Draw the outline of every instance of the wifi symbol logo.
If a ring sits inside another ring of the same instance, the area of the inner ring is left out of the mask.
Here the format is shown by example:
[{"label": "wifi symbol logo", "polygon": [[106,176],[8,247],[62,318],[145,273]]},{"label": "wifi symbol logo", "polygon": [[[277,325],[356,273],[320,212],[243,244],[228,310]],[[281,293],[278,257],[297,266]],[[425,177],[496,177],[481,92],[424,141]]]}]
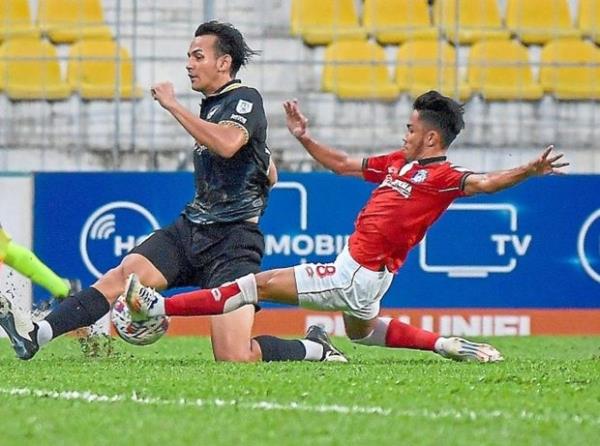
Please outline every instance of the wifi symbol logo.
[{"label": "wifi symbol logo", "polygon": [[116,221],[115,214],[106,214],[96,220],[93,224],[90,229],[90,238],[94,240],[105,240],[109,239],[112,234],[116,231]]},{"label": "wifi symbol logo", "polygon": [[160,228],[159,223],[152,213],[138,203],[123,201],[116,201],[105,204],[94,211],[86,220],[81,231],[79,245],[82,260],[89,272],[97,278],[101,277],[102,272],[114,267],[132,249],[148,237],[150,233]]}]

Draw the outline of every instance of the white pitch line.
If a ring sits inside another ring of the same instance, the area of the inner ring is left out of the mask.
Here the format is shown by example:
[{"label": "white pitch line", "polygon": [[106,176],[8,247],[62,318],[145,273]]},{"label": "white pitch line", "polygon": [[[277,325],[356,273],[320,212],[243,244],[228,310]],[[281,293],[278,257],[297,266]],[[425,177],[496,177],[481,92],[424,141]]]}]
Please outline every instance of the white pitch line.
[{"label": "white pitch line", "polygon": [[59,391],[23,388],[0,388],[0,394],[12,396],[30,397],[63,400],[74,400],[95,403],[131,402],[143,405],[160,405],[194,407],[225,407],[232,406],[256,410],[275,411],[292,411],[326,413],[355,414],[374,414],[382,416],[387,416],[391,414],[391,410],[379,407],[332,405],[311,405],[293,402],[289,403],[281,403],[269,401],[261,401],[255,402],[218,399],[163,399],[159,397],[143,397],[134,392],[129,395],[120,394],[114,395],[101,395],[86,391]]},{"label": "white pitch line", "polygon": [[294,402],[284,403],[269,401],[248,401],[217,399],[165,399],[158,397],[147,397],[139,396],[135,391],[128,395],[124,394],[108,395],[97,394],[89,391],[62,391],[22,388],[0,388],[0,394],[19,397],[28,397],[61,400],[65,401],[74,400],[90,403],[109,403],[130,402],[142,405],[174,406],[204,408],[219,407],[235,407],[254,410],[275,411],[286,411],[345,414],[372,414],[380,416],[389,416],[432,420],[441,419],[451,419],[473,421],[484,419],[502,420],[512,422],[519,420],[540,423],[564,423],[600,425],[600,417],[596,417],[585,414],[553,413],[537,413],[525,410],[512,412],[497,410],[492,411],[461,409],[441,409],[437,410],[423,409],[393,409],[376,406],[314,405]]}]

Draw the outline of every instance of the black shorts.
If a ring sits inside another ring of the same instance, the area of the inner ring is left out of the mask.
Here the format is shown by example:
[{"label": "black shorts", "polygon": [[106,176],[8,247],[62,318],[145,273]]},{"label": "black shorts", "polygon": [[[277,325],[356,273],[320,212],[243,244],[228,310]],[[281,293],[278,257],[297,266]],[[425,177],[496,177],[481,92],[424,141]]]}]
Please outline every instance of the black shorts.
[{"label": "black shorts", "polygon": [[198,225],[191,222],[184,216],[180,216],[173,224],[158,230],[131,252],[144,256],[166,277],[169,288],[183,286],[199,286],[205,288],[212,288],[251,273],[259,273],[264,250],[264,237],[257,224],[248,222],[220,223],[205,225]]}]

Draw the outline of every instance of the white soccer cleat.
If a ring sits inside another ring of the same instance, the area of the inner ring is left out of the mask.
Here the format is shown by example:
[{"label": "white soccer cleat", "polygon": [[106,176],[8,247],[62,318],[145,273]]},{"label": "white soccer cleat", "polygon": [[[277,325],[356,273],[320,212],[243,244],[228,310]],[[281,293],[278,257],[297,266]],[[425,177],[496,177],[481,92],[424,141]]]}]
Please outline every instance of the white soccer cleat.
[{"label": "white soccer cleat", "polygon": [[140,322],[148,320],[150,316],[154,316],[151,313],[151,309],[156,306],[158,302],[164,298],[162,295],[151,288],[143,286],[140,282],[136,274],[132,273],[128,278],[125,290],[125,299],[133,322]]},{"label": "white soccer cleat", "polygon": [[446,358],[458,361],[472,361],[485,363],[490,362],[499,362],[504,360],[500,352],[490,345],[488,344],[477,343],[457,337],[452,337],[448,338],[444,338],[439,349],[435,352]]}]

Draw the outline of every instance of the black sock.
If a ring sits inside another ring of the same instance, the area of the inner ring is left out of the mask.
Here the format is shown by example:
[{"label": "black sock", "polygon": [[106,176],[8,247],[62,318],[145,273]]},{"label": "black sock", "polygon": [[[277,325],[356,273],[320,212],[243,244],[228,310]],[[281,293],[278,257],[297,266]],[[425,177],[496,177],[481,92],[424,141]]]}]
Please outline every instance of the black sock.
[{"label": "black sock", "polygon": [[298,340],[288,340],[277,338],[276,337],[263,335],[254,338],[260,346],[262,353],[262,359],[264,362],[277,361],[300,361],[306,358],[306,350],[302,342]]},{"label": "black sock", "polygon": [[73,330],[91,325],[101,318],[108,312],[110,307],[108,302],[104,295],[94,288],[89,287],[72,296],[65,298],[56,309],[49,314],[45,319],[50,325],[53,331],[53,338],[57,337]]}]

